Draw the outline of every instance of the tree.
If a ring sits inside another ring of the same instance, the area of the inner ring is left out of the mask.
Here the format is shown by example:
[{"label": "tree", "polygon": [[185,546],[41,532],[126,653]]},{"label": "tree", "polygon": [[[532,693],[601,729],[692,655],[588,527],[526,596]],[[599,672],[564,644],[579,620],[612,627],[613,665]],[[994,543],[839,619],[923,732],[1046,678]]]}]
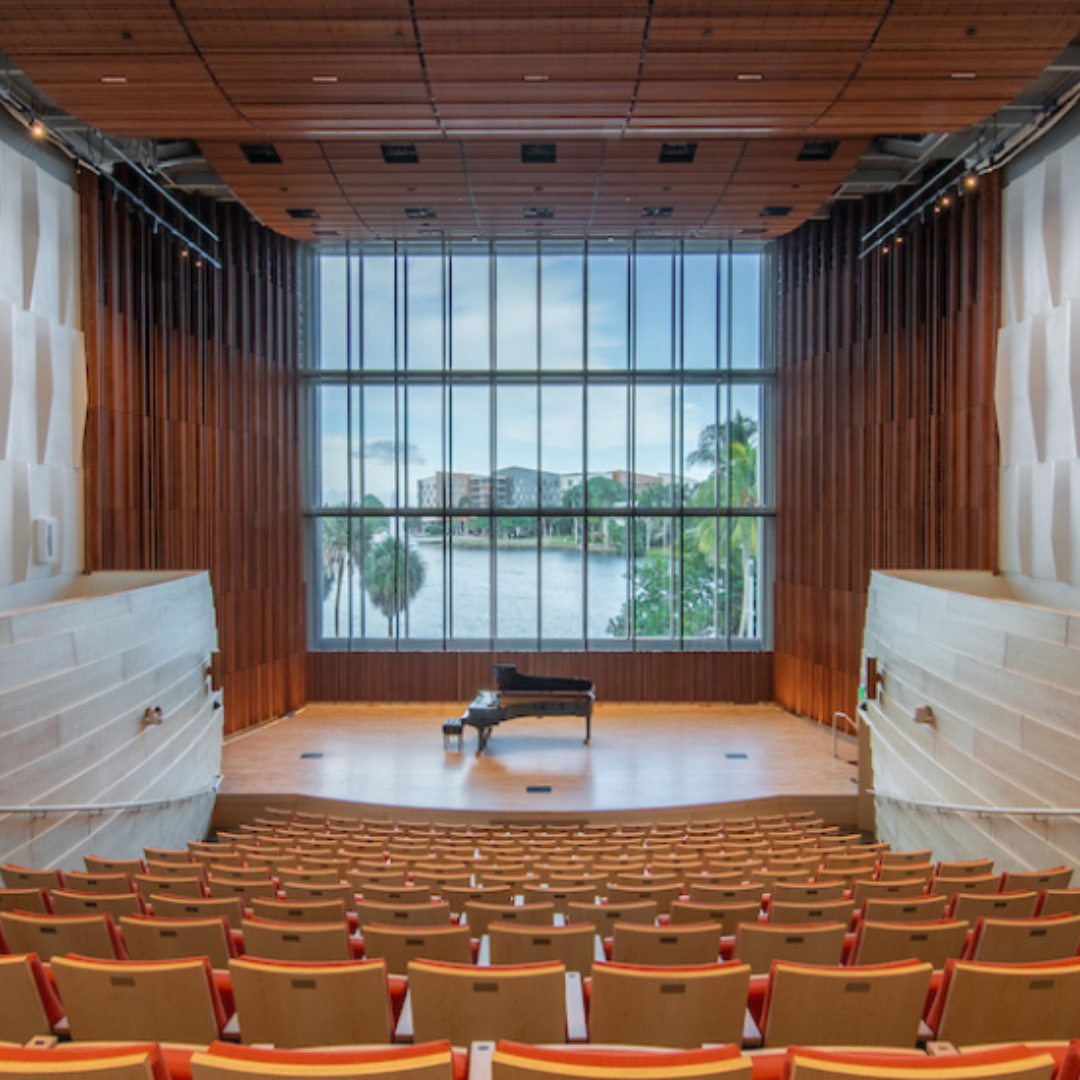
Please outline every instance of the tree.
[{"label": "tree", "polygon": [[388,636],[394,636],[394,620],[406,609],[409,603],[419,592],[423,585],[425,577],[425,565],[417,552],[407,547],[403,541],[387,535],[369,550],[364,561],[364,586],[372,602],[388,620]]},{"label": "tree", "polygon": [[[721,502],[737,508],[752,508],[758,506],[757,421],[737,411],[730,425],[708,425],[700,435],[697,449],[688,454],[688,464],[711,465],[711,476],[695,490],[691,502],[700,506],[716,506],[718,492]],[[736,517],[724,520],[720,544],[727,542],[740,556],[739,566],[733,569],[729,590],[732,612],[738,611],[739,617],[734,629],[736,636],[747,637],[753,632],[755,609],[753,594],[746,587],[753,579],[758,549],[758,519],[753,517]],[[715,562],[718,545],[715,519],[697,520],[694,531],[698,546],[707,559]]]},{"label": "tree", "polygon": [[[341,609],[345,583],[357,565],[363,562],[365,552],[374,537],[388,527],[384,517],[352,517],[344,515],[321,518],[321,536],[323,595],[324,601],[334,590],[334,637],[341,637]],[[375,495],[365,495],[362,505],[369,509],[382,508],[383,504]],[[334,508],[348,511],[344,503]]]}]

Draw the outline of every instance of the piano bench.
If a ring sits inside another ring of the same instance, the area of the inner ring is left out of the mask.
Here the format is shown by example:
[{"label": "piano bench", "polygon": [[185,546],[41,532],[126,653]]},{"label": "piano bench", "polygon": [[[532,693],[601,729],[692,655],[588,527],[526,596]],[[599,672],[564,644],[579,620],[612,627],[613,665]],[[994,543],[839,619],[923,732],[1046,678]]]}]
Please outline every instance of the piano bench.
[{"label": "piano bench", "polygon": [[458,751],[462,748],[463,734],[463,721],[457,717],[444,721],[442,729],[443,731],[444,749],[448,749],[450,745],[450,740],[456,738]]}]

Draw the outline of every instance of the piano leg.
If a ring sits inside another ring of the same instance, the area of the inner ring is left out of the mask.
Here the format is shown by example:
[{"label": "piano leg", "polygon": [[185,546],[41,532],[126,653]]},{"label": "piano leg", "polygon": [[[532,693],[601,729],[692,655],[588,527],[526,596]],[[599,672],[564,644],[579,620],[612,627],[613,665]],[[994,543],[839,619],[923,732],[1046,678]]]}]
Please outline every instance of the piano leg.
[{"label": "piano leg", "polygon": [[478,746],[476,754],[477,757],[481,756],[486,748],[491,734],[491,726],[480,726],[477,728],[478,734]]},{"label": "piano leg", "polygon": [[585,714],[586,724],[586,737],[584,741],[585,745],[589,745],[591,737],[591,710]]}]

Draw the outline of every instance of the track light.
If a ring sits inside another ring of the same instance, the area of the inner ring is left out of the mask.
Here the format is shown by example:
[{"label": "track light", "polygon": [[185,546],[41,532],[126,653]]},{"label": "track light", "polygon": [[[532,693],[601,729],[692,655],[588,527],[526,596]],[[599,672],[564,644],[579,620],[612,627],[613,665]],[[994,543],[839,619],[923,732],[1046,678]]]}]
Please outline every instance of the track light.
[{"label": "track light", "polygon": [[38,119],[34,119],[30,127],[30,132],[33,137],[37,139],[43,139],[47,132],[44,124]]}]

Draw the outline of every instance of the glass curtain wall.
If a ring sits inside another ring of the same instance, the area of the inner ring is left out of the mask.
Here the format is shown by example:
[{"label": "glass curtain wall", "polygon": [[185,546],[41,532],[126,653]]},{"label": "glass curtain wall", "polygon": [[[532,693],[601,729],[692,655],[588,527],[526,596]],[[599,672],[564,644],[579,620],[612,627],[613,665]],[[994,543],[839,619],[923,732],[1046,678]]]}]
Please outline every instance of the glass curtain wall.
[{"label": "glass curtain wall", "polygon": [[309,442],[307,500],[311,645],[331,649],[756,649],[768,647],[771,573],[773,372],[765,251],[730,244],[498,243],[368,245],[320,253],[315,260],[310,361],[306,371]]}]

